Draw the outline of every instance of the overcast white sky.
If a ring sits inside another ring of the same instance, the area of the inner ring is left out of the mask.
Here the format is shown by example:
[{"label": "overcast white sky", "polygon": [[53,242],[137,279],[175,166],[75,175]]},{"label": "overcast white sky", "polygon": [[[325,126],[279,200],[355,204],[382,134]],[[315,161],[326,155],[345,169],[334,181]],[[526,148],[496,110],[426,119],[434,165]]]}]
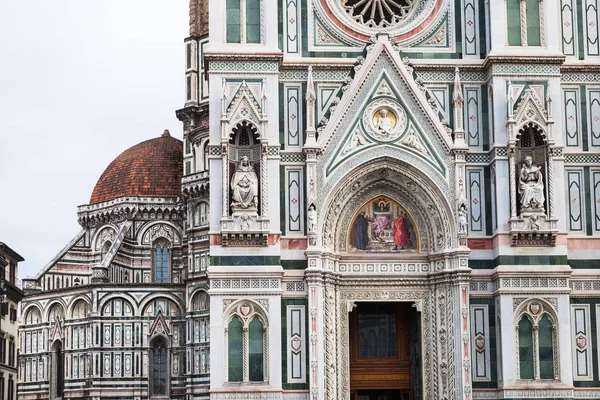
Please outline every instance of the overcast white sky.
[{"label": "overcast white sky", "polygon": [[175,116],[175,110],[184,106],[184,39],[188,33],[188,0],[0,0],[0,238],[27,260],[20,264],[19,277],[34,275],[81,230],[77,222],[76,206],[88,203],[93,187],[107,165],[124,150],[144,140],[158,136],[167,128],[173,136],[182,139],[182,126]]}]

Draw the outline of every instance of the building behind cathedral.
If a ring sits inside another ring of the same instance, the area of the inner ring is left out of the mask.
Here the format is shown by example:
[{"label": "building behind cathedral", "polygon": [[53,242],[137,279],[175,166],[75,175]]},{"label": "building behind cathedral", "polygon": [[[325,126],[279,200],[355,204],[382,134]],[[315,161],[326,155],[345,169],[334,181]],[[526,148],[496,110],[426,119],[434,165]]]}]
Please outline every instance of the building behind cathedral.
[{"label": "building behind cathedral", "polygon": [[600,0],[190,0],[190,36],[185,39],[185,102],[176,114],[183,124],[183,143],[165,131],[123,152],[104,170],[87,204],[77,208],[81,230],[36,276],[24,280],[19,362],[19,399],[270,399],[301,400],[600,399],[600,66]]}]

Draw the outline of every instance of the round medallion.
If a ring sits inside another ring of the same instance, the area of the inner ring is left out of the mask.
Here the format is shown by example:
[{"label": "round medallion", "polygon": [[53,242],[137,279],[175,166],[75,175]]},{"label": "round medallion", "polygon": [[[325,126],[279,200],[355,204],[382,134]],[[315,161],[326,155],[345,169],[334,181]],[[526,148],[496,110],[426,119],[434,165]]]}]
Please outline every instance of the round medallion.
[{"label": "round medallion", "polygon": [[373,102],[368,105],[363,114],[363,125],[368,134],[377,141],[388,142],[395,140],[403,133],[406,128],[407,123],[406,112],[398,103],[385,99],[381,99]]},{"label": "round medallion", "polygon": [[330,22],[337,26],[341,31],[361,41],[366,41],[377,33],[387,33],[400,42],[412,41],[430,33],[430,28],[436,27],[450,4],[449,0],[315,0],[314,4],[317,12],[322,21]]},{"label": "round medallion", "polygon": [[354,19],[357,23],[371,27],[385,28],[397,24],[409,16],[414,7],[416,1],[411,0],[341,0],[347,11]]}]

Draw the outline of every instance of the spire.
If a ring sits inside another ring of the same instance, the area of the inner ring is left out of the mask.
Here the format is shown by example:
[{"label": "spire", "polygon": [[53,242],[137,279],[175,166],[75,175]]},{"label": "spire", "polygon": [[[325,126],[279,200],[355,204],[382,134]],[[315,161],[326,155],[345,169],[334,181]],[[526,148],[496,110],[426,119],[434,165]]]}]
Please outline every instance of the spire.
[{"label": "spire", "polygon": [[263,115],[266,115],[267,111],[267,101],[266,86],[266,82],[263,81],[262,85],[261,96],[261,107]]},{"label": "spire", "polygon": [[222,112],[222,116],[226,115],[227,99],[228,101],[226,90],[226,82],[224,78],[222,81],[222,94],[221,98]]},{"label": "spire", "polygon": [[306,141],[305,146],[312,146],[316,145],[315,117],[315,103],[316,95],[314,90],[313,73],[312,66],[309,66],[308,69],[307,84],[306,99]]},{"label": "spire", "polygon": [[456,144],[464,145],[464,121],[463,108],[464,100],[462,92],[462,88],[460,80],[460,72],[458,67],[456,67],[455,70],[454,88],[453,92],[454,124],[454,139]]},{"label": "spire", "polygon": [[514,103],[515,99],[513,97],[512,83],[510,80],[508,83],[508,94],[507,99],[508,115],[509,119],[512,118],[513,114]]},{"label": "spire", "polygon": [[310,100],[314,101],[316,98],[316,94],[314,90],[313,73],[312,65],[308,67],[307,88],[306,97],[307,101]]},{"label": "spire", "polygon": [[460,72],[458,67],[456,67],[455,70],[454,88],[453,97],[453,101],[456,107],[456,102],[460,102],[461,106],[464,102],[464,101],[460,79]]}]

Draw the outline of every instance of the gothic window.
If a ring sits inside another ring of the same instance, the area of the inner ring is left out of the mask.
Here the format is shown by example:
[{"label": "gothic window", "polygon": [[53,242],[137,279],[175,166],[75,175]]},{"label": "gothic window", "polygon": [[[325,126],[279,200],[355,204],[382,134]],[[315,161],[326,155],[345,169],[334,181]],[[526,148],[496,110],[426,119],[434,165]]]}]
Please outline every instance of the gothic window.
[{"label": "gothic window", "polygon": [[110,241],[106,241],[102,246],[101,253],[101,261],[105,261],[104,260],[112,244]]},{"label": "gothic window", "polygon": [[527,46],[541,46],[540,21],[540,8],[543,3],[539,0],[526,0],[526,12],[527,34]]},{"label": "gothic window", "polygon": [[248,364],[249,374],[249,382],[260,382],[264,380],[264,350],[263,325],[258,317],[254,317],[249,326],[249,330],[248,334],[249,338]]},{"label": "gothic window", "polygon": [[209,221],[209,207],[208,203],[204,202],[200,202],[202,203],[199,203],[195,210],[194,215],[194,226],[204,226],[208,225]]},{"label": "gothic window", "polygon": [[554,317],[543,310],[547,306],[537,302],[530,302],[523,310],[518,320],[517,327],[517,342],[519,361],[519,378],[525,380],[551,380],[558,379],[557,362],[558,360],[556,327],[554,322]]},{"label": "gothic window", "polygon": [[165,340],[161,337],[155,339],[151,345],[150,356],[151,367],[150,388],[151,396],[168,396],[168,349]]},{"label": "gothic window", "polygon": [[229,324],[228,329],[228,382],[241,382],[243,379],[243,334],[242,323],[238,317],[234,317]]},{"label": "gothic window", "polygon": [[209,154],[209,150],[208,141],[205,142],[203,153],[203,159],[204,171],[208,171],[209,167],[209,158],[208,160]]},{"label": "gothic window", "polygon": [[534,375],[533,371],[534,369],[533,342],[533,326],[527,315],[523,315],[518,325],[519,349],[519,357],[520,373],[521,379],[533,379]]},{"label": "gothic window", "polygon": [[25,325],[28,325],[37,324],[41,322],[41,314],[38,308],[36,307],[31,307],[27,312],[24,319]]},{"label": "gothic window", "polygon": [[506,0],[507,11],[506,15],[507,19],[507,39],[506,41],[509,46],[541,46],[544,44],[542,20],[539,15],[544,12],[543,7],[543,0]]},{"label": "gothic window", "polygon": [[165,240],[159,240],[154,243],[153,250],[153,283],[170,283],[170,250],[169,243]]},{"label": "gothic window", "polygon": [[158,298],[151,300],[145,305],[143,307],[142,315],[146,317],[156,317],[159,313],[166,317],[171,316],[175,317],[181,314],[179,309],[177,305],[172,300],[165,298]]},{"label": "gothic window", "polygon": [[201,291],[194,297],[193,304],[193,310],[196,311],[204,311],[208,310],[209,302],[209,297],[207,293],[203,291]]},{"label": "gothic window", "polygon": [[72,318],[74,319],[85,318],[87,315],[88,311],[88,307],[87,303],[83,300],[78,300],[75,304],[72,309]]},{"label": "gothic window", "polygon": [[260,12],[260,0],[227,0],[226,3],[226,41],[229,43],[260,43],[261,39]]},{"label": "gothic window", "polygon": [[227,382],[242,382],[247,383],[267,381],[266,373],[267,369],[265,364],[266,356],[265,351],[266,347],[266,329],[263,318],[255,311],[255,307],[249,303],[245,302],[236,307],[236,312],[231,316],[225,332],[226,336],[227,354]]},{"label": "gothic window", "polygon": [[64,321],[64,311],[63,307],[59,304],[56,304],[52,306],[48,315],[49,315],[49,322],[53,323],[56,322],[60,321]]}]

